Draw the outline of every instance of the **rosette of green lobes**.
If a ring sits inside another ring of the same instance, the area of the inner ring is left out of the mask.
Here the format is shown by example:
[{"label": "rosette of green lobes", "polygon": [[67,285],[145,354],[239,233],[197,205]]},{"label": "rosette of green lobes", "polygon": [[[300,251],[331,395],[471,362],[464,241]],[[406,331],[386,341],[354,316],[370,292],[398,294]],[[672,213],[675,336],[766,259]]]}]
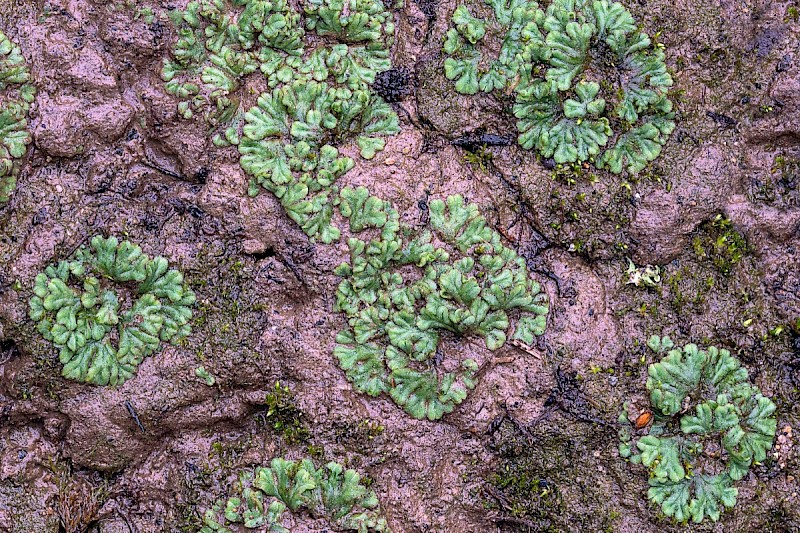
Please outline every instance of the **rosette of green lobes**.
[{"label": "rosette of green lobes", "polygon": [[309,81],[298,81],[261,94],[255,107],[245,114],[245,123],[239,148],[242,168],[251,176],[250,195],[256,195],[262,187],[275,194],[291,218],[311,237],[329,243],[338,239],[341,232],[330,223],[333,215],[332,188],[338,178],[354,166],[353,160],[340,155],[336,145],[345,139],[354,137],[364,157],[373,157],[376,151],[383,148],[384,136],[400,131],[397,116],[386,103],[366,90],[352,90],[346,87],[335,87],[323,82]]},{"label": "rosette of green lobes", "polygon": [[[446,78],[455,81],[456,90],[463,94],[476,94],[479,90],[487,93],[496,90],[506,90],[530,79],[534,62],[545,59],[548,51],[544,44],[544,34],[541,30],[545,15],[535,1],[521,0],[486,0],[486,4],[491,8],[492,17],[482,18],[471,14],[477,10],[460,4],[451,17],[452,26],[446,34],[443,49],[447,57],[444,62]],[[495,40],[499,45],[499,54],[491,57],[484,54]]]},{"label": "rosette of green lobes", "polygon": [[394,41],[394,33],[395,29],[392,15],[381,0],[308,0],[304,5],[307,30],[327,39],[332,39],[337,42],[331,46],[318,46],[310,55],[308,62],[301,70],[306,75],[318,81],[327,80],[345,85],[351,89],[365,89],[375,82],[376,75],[391,68],[390,49]]},{"label": "rosette of green lobes", "polygon": [[389,49],[393,40],[394,26],[391,15],[379,0],[353,0],[349,2],[326,0],[306,3],[302,12],[284,0],[196,0],[189,3],[185,11],[172,11],[172,19],[177,29],[178,39],[170,58],[166,59],[162,71],[167,90],[181,100],[178,106],[179,113],[188,119],[201,110],[205,120],[217,131],[213,141],[218,145],[237,144],[244,112],[252,93],[247,87],[263,87],[264,83],[272,88],[298,81],[327,81],[345,86],[353,90],[364,90],[373,83],[377,74],[391,67]]},{"label": "rosette of green lobes", "polygon": [[553,157],[558,164],[590,160],[614,173],[639,171],[658,156],[674,126],[672,108],[666,94],[673,81],[666,68],[663,50],[654,45],[646,34],[638,30],[630,13],[619,2],[568,0],[556,0],[548,7],[543,26],[548,54],[544,66],[544,81],[537,80],[519,87],[514,112],[519,121],[520,143],[524,148],[534,148],[545,157]]},{"label": "rosette of green lobes", "polygon": [[622,423],[620,451],[622,456],[648,467],[650,474],[648,498],[660,505],[665,514],[681,522],[691,519],[698,524],[707,517],[717,522],[722,509],[734,507],[738,493],[733,483],[747,474],[751,465],[765,460],[772,445],[777,425],[774,403],[748,382],[748,373],[728,350],[711,347],[702,350],[692,343],[676,349],[668,338],[652,337],[647,345],[656,350],[668,352],[660,362],[649,365],[647,387],[656,420],[647,434],[635,442],[626,426],[627,412],[619,418]]},{"label": "rosette of green lobes", "polygon": [[138,246],[126,241],[120,242],[114,237],[106,238],[95,236],[88,247],[81,247],[72,258],[49,266],[36,277],[33,296],[30,301],[30,318],[38,323],[38,331],[59,349],[64,378],[100,385],[119,385],[130,379],[143,359],[159,350],[164,342],[175,342],[190,334],[191,308],[195,301],[194,293],[185,285],[182,274],[168,266],[167,260],[162,257],[148,258]]},{"label": "rosette of green lobes", "polygon": [[[486,6],[458,6],[454,12],[444,43],[446,77],[455,81],[456,90],[464,94],[499,91],[515,94],[514,114],[518,118],[519,144],[561,164],[589,161],[614,173],[637,173],[658,156],[674,127],[674,114],[667,93],[673,82],[666,68],[664,51],[638,29],[630,13],[619,3],[606,0],[553,0],[544,11],[532,0],[485,0]],[[473,12],[490,13],[485,19],[475,16]],[[489,57],[488,52],[499,47],[499,55]]]},{"label": "rosette of green lobes", "polygon": [[19,159],[25,155],[31,136],[28,130],[27,116],[35,95],[35,88],[30,82],[30,74],[20,49],[0,30],[0,205],[8,201],[15,188],[19,169]]},{"label": "rosette of green lobes", "polygon": [[340,529],[361,532],[391,532],[381,513],[378,500],[374,493],[366,488],[359,473],[334,462],[317,468],[311,459],[296,461],[275,457],[268,466],[242,472],[237,483],[233,487],[235,494],[227,499],[219,500],[203,514],[204,525],[200,533],[229,532],[228,525],[236,524],[248,529],[282,533],[290,531],[280,522],[284,514],[305,512],[316,518],[324,518]]},{"label": "rosette of green lobes", "polygon": [[607,143],[612,131],[607,118],[599,116],[606,107],[605,99],[597,98],[600,88],[598,84],[593,82],[581,82],[575,86],[575,99],[570,98],[563,101],[555,83],[538,81],[530,83],[518,96],[518,102],[515,106],[515,112],[520,118],[518,125],[523,133],[519,137],[520,144],[527,149],[535,148],[543,157],[553,158],[560,163],[582,161],[595,157]]},{"label": "rosette of green lobes", "polygon": [[288,63],[303,54],[304,29],[300,15],[284,0],[193,0],[184,11],[172,11],[170,15],[179,37],[169,57],[165,59],[162,72],[167,91],[179,98],[178,112],[185,118],[192,118],[198,111],[215,130],[221,130],[214,138],[216,144],[225,145],[236,140],[242,112],[240,104],[243,96],[242,88],[248,76],[262,71],[274,85],[279,79],[292,78]]},{"label": "rosette of green lobes", "polygon": [[399,213],[388,203],[370,195],[365,188],[343,188],[338,200],[341,214],[348,219],[353,233],[370,229],[378,234],[371,241],[349,238],[350,262],[338,266],[336,273],[343,278],[337,290],[336,309],[345,313],[348,326],[337,335],[334,353],[354,388],[373,396],[388,393],[393,400],[415,418],[435,420],[454,409],[474,386],[478,363],[471,358],[455,359],[442,352],[441,341],[446,338],[462,342],[468,337],[480,337],[489,350],[495,350],[505,344],[511,323],[515,323],[514,338],[531,344],[536,336],[544,333],[548,308],[547,300],[538,283],[530,278],[524,260],[502,244],[499,234],[489,227],[475,205],[465,203],[461,196],[451,196],[446,201],[435,200],[430,203],[430,220],[427,227],[413,229],[399,226]]}]

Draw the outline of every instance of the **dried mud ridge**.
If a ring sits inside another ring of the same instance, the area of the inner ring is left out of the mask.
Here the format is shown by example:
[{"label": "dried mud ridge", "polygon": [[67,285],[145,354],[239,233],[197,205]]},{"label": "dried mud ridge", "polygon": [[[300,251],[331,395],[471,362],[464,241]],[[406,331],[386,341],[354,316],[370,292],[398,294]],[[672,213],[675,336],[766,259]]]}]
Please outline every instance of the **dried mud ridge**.
[{"label": "dried mud ridge", "polygon": [[[800,375],[800,190],[800,73],[797,6],[793,1],[651,1],[626,5],[651,36],[659,31],[676,87],[677,127],[658,160],[634,181],[602,173],[556,167],[513,145],[515,127],[499,100],[458,95],[443,74],[441,46],[455,2],[411,2],[395,11],[396,34],[392,62],[406,86],[388,98],[401,120],[401,130],[371,162],[360,160],[341,185],[368,186],[373,195],[391,200],[408,221],[425,220],[429,200],[459,194],[480,205],[486,219],[527,262],[552,302],[546,335],[528,351],[510,344],[495,352],[477,387],[459,407],[438,422],[413,420],[386,398],[373,399],[354,391],[332,356],[333,339],[343,323],[331,300],[339,279],[330,272],[346,258],[346,247],[312,244],[269,193],[250,199],[235,149],[214,149],[201,122],[181,119],[159,76],[162,59],[175,40],[168,22],[141,11],[149,6],[157,15],[173,5],[58,1],[17,3],[0,13],[0,28],[20,46],[39,90],[29,118],[33,141],[20,168],[19,185],[0,217],[0,531],[197,531],[200,510],[228,492],[239,471],[279,456],[337,461],[367,476],[393,531],[680,531],[646,501],[647,475],[617,457],[617,418],[623,402],[646,406],[644,383],[649,355],[642,342],[653,334],[728,348],[745,364],[754,383],[777,404],[778,436],[770,456],[739,483],[738,504],[715,524],[692,526],[695,531],[800,531],[797,440]],[[197,297],[190,340],[143,361],[133,379],[117,388],[91,387],[64,380],[52,345],[42,339],[27,316],[32,280],[47,264],[66,257],[96,234],[123,236],[179,267]],[[628,257],[638,266],[659,265],[661,281],[654,287],[628,285]],[[291,531],[325,531],[328,523],[299,514]],[[444,342],[443,349],[486,358],[485,346]],[[216,378],[212,387],[194,373],[200,365]]]}]

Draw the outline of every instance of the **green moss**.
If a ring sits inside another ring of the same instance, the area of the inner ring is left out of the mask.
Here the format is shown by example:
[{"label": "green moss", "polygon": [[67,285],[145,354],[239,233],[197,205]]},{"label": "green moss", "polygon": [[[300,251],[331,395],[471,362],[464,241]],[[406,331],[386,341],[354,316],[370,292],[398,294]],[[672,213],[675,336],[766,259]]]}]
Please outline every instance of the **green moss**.
[{"label": "green moss", "polygon": [[565,417],[554,414],[536,425],[523,428],[507,419],[500,423],[491,434],[489,448],[495,456],[495,462],[490,472],[484,476],[484,486],[481,492],[484,508],[491,510],[491,515],[502,531],[518,531],[528,533],[574,531],[601,531],[608,526],[610,519],[601,512],[586,513],[586,508],[606,509],[609,488],[602,483],[602,470],[598,468],[598,460],[593,452],[597,450],[597,428],[576,423],[573,417]]},{"label": "green moss", "polygon": [[484,145],[473,151],[465,151],[463,157],[465,162],[485,173],[488,169],[492,167],[492,163],[493,153]]},{"label": "green moss", "polygon": [[788,209],[800,204],[800,161],[795,154],[782,151],[775,156],[768,173],[753,176],[750,181],[749,195],[752,200]]},{"label": "green moss", "polygon": [[586,176],[583,165],[579,163],[573,163],[569,164],[556,164],[555,168],[551,174],[553,180],[568,186],[574,186]]},{"label": "green moss", "polygon": [[212,442],[209,454],[210,463],[216,471],[228,471],[238,465],[241,458],[252,445],[253,435],[249,435],[235,439],[219,439]]},{"label": "green moss", "polygon": [[[505,511],[514,517],[531,521],[545,519],[547,515],[558,510],[559,500],[558,490],[550,483],[536,476],[534,471],[527,470],[523,464],[512,462],[504,465],[501,472],[495,472],[489,477],[488,482],[502,493],[508,503],[504,503]],[[486,507],[491,509],[500,507],[495,503],[487,502]],[[556,528],[549,528],[545,531],[556,531]]]},{"label": "green moss", "polygon": [[288,444],[295,444],[308,441],[310,433],[304,419],[304,413],[296,406],[294,396],[286,385],[276,382],[272,391],[266,395],[258,415],[261,420],[284,438]]},{"label": "green moss", "polygon": [[374,452],[375,454],[382,453],[374,447],[374,442],[384,434],[386,427],[378,421],[371,419],[364,419],[354,423],[347,423],[337,427],[335,433],[336,437],[336,441],[344,444],[363,453],[369,453]]},{"label": "green moss", "polygon": [[710,261],[719,272],[725,276],[730,276],[734,268],[750,250],[745,237],[735,229],[731,221],[721,215],[717,215],[710,223],[705,224],[699,233],[692,239],[692,247],[698,259]]},{"label": "green moss", "polygon": [[634,214],[634,208],[630,200],[630,190],[624,186],[624,180],[617,176],[610,176],[600,184],[595,171],[589,169],[589,164],[558,164],[551,174],[552,178],[549,182],[542,180],[531,181],[524,189],[524,197],[530,209],[535,209],[542,224],[542,232],[549,241],[562,246],[568,250],[591,259],[623,258],[627,255],[630,238],[625,230]]},{"label": "green moss", "polygon": [[203,525],[203,519],[201,509],[204,502],[204,495],[210,491],[214,484],[213,469],[207,464],[196,465],[192,462],[186,461],[185,466],[186,470],[181,481],[180,494],[176,503],[177,517],[174,527],[182,533],[196,533]]},{"label": "green moss", "polygon": [[190,271],[191,284],[197,295],[196,309],[191,324],[194,333],[190,347],[194,352],[198,362],[221,384],[229,383],[231,379],[247,379],[234,369],[261,361],[265,355],[252,347],[258,345],[258,337],[263,329],[266,319],[263,309],[264,303],[257,296],[259,288],[252,276],[253,259],[226,254],[225,250],[206,244],[200,248]]}]

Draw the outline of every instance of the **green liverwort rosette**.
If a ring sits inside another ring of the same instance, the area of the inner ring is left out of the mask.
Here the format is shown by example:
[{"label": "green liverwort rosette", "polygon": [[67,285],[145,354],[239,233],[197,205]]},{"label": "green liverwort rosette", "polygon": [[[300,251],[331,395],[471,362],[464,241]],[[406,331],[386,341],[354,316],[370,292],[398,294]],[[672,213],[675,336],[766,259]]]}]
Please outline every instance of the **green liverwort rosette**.
[{"label": "green liverwort rosette", "polygon": [[143,359],[159,350],[164,342],[176,342],[190,333],[191,306],[195,301],[194,293],[184,284],[182,273],[168,267],[167,260],[162,257],[148,258],[138,246],[127,241],[119,242],[115,237],[105,238],[96,235],[89,246],[80,248],[73,258],[49,266],[36,277],[33,296],[30,301],[30,318],[36,321],[38,331],[59,349],[59,359],[63,366],[62,375],[67,378],[97,385],[119,385],[130,379]]}]

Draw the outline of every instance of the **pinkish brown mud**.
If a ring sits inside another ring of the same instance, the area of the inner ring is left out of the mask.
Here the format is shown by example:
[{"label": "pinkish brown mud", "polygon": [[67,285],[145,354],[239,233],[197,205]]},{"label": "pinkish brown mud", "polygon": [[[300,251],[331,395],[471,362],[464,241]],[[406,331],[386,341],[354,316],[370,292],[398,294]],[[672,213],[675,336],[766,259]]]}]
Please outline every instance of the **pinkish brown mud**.
[{"label": "pinkish brown mud", "polygon": [[[415,218],[420,200],[460,193],[479,204],[487,218],[528,261],[552,300],[547,332],[532,354],[507,346],[491,355],[476,344],[447,345],[495,361],[465,403],[438,422],[413,420],[387,398],[374,399],[353,391],[331,353],[342,318],[332,311],[336,265],[345,258],[346,245],[313,245],[285,215],[278,202],[266,192],[251,200],[234,149],[214,149],[200,122],[181,120],[159,77],[162,58],[175,39],[169,23],[159,16],[175,3],[73,0],[1,0],[0,28],[21,46],[39,90],[31,119],[34,140],[11,202],[0,210],[0,532],[197,532],[200,512],[228,490],[240,470],[279,455],[337,460],[368,475],[394,532],[616,531],[645,533],[687,529],[668,521],[646,500],[647,474],[618,458],[615,421],[624,400],[643,405],[647,355],[641,341],[658,332],[678,341],[727,346],[744,361],[757,385],[778,404],[778,428],[800,428],[800,28],[797,0],[644,0],[624,2],[639,22],[664,45],[676,81],[677,129],[661,157],[634,181],[601,173],[592,184],[589,171],[549,170],[534,155],[512,146],[491,148],[479,158],[451,145],[452,139],[474,132],[514,134],[514,125],[498,101],[458,96],[444,76],[439,50],[454,0],[410,0],[396,12],[398,31],[393,63],[416,74],[415,90],[396,105],[403,129],[372,162],[361,160],[342,182],[366,186]],[[135,378],[118,388],[85,386],[62,379],[55,350],[37,334],[26,313],[34,275],[97,233],[125,236],[182,269],[199,298],[189,342],[146,359]],[[799,460],[791,433],[785,430],[774,454],[740,483],[738,504],[717,523],[690,527],[691,531],[800,531]],[[654,289],[626,283],[628,261],[661,266],[661,281]],[[278,381],[290,388],[290,422],[266,415],[266,399]],[[299,517],[290,522],[293,531],[327,531],[330,526]],[[193,373],[202,364],[217,380],[210,387]],[[157,13],[151,24],[140,14],[145,6]]]}]

